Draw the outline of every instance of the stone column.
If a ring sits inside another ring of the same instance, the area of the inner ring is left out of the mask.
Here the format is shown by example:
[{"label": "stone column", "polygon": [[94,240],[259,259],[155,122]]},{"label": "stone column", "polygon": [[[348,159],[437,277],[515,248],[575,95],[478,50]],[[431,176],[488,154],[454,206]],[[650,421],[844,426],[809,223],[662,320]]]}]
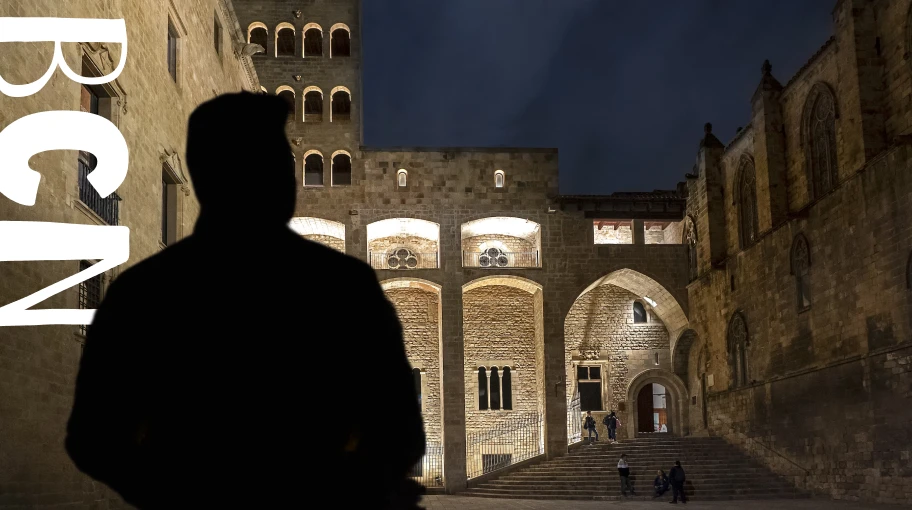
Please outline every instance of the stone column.
[{"label": "stone column", "polygon": [[757,185],[759,232],[767,231],[788,220],[787,170],[785,141],[780,101],[782,86],[771,74],[772,67],[767,59],[763,64],[761,81],[752,98],[752,122],[754,138],[754,157]]},{"label": "stone column", "polygon": [[638,220],[634,219],[636,220],[632,220],[632,232],[633,244],[640,245],[645,244],[645,233],[644,224],[643,220]]},{"label": "stone column", "polygon": [[[442,259],[441,269],[446,273],[441,292],[441,348],[442,440],[444,448],[444,473],[446,492],[452,494],[466,488],[467,477],[466,458],[466,435],[464,358],[462,274],[461,245],[457,240],[458,222],[455,215],[448,215],[441,223],[441,239],[440,252]],[[452,268],[461,268],[455,272]]]}]

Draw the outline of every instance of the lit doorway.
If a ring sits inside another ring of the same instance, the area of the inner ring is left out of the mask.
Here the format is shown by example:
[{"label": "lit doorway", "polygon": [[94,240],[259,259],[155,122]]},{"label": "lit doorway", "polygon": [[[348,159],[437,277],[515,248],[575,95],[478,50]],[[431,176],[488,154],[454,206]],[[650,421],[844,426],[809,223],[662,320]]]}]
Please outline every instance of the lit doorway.
[{"label": "lit doorway", "polygon": [[657,383],[651,383],[643,386],[637,397],[638,431],[639,434],[662,434],[670,432],[670,427],[668,421],[668,417],[667,394],[665,386]]}]

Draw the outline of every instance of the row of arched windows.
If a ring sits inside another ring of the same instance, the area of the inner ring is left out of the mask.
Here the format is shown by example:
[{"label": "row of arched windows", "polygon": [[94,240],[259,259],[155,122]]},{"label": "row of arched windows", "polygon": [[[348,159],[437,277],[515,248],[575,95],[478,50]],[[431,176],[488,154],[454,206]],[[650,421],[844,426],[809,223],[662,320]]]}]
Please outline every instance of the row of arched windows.
[{"label": "row of arched windows", "polygon": [[[324,97],[323,92],[319,87],[309,86],[303,90],[303,122],[310,123],[322,122],[324,117]],[[330,122],[347,122],[351,120],[352,103],[350,90],[343,86],[338,86],[332,89],[330,96]],[[296,92],[291,87],[284,85],[276,89],[276,94],[287,102],[290,111],[293,117],[297,111],[296,100]]]},{"label": "row of arched windows", "polygon": [[[274,34],[274,48],[273,55],[277,57],[284,56],[296,56],[298,34],[297,30],[291,23],[280,23],[276,28]],[[301,57],[322,57],[324,53],[324,32],[322,27],[315,23],[309,23],[302,28]],[[329,58],[351,57],[351,29],[342,22],[332,26],[329,32]],[[260,45],[264,49],[262,53],[268,52],[269,31],[266,25],[260,22],[254,22],[248,28],[248,43]]]},{"label": "row of arched windows", "polygon": [[500,370],[495,366],[489,370],[485,367],[478,367],[478,384],[479,410],[512,410],[512,375],[510,366],[505,366]]},{"label": "row of arched windows", "polygon": [[[349,186],[352,182],[352,159],[350,153],[344,150],[339,150],[334,153],[330,159],[330,186]],[[309,150],[304,155],[303,185],[309,187],[320,187],[325,185],[324,180],[324,156],[320,151],[314,150]]]},{"label": "row of arched windows", "polygon": [[[750,381],[748,367],[748,354],[747,350],[750,340],[745,318],[742,312],[738,311],[734,313],[730,319],[727,334],[727,349],[732,379],[732,387],[746,386]],[[809,309],[811,305],[810,288],[810,267],[811,263],[809,245],[807,239],[803,234],[798,233],[793,240],[790,252],[790,260],[791,272],[795,282],[797,310],[800,312]],[[912,256],[909,260],[909,268],[912,272]],[[912,287],[912,279],[909,286]]]},{"label": "row of arched windows", "polygon": [[[801,130],[801,143],[805,154],[809,201],[820,199],[835,188],[839,182],[836,139],[836,121],[838,117],[836,97],[831,88],[826,84],[821,82],[812,87],[805,101]],[[738,233],[741,249],[747,249],[759,239],[757,184],[753,159],[745,153],[738,164],[735,187],[737,214]]]}]

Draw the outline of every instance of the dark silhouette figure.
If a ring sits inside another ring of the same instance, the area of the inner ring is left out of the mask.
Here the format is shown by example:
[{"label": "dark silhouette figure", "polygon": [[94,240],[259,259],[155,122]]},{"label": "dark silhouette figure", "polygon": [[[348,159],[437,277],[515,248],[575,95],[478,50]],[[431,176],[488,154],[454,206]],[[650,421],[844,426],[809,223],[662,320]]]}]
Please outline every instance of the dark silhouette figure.
[{"label": "dark silhouette figure", "polygon": [[190,118],[186,161],[202,210],[192,235],[123,273],[112,283],[87,335],[66,442],[67,451],[79,469],[117,491],[128,502],[140,508],[302,508],[321,498],[340,498],[348,508],[416,508],[422,488],[406,477],[424,452],[425,436],[399,321],[369,265],[297,236],[287,226],[295,208],[296,186],[292,153],[284,132],[288,109],[281,98],[244,93],[221,96],[200,106]]},{"label": "dark silhouette figure", "polygon": [[680,461],[676,461],[674,466],[669,473],[669,480],[671,484],[673,493],[673,499],[670,503],[676,504],[679,497],[680,497],[682,503],[686,504],[687,502],[684,486],[686,479],[684,471],[681,465]]}]

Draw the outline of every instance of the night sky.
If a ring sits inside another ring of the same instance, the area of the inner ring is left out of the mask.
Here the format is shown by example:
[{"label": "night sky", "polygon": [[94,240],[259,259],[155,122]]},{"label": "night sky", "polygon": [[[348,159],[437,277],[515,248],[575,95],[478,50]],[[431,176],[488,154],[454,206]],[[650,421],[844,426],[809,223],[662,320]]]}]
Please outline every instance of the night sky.
[{"label": "night sky", "polygon": [[705,121],[713,123],[716,135],[726,144],[750,119],[750,98],[760,80],[763,59],[771,60],[774,76],[784,85],[831,34],[833,0],[656,0],[637,2],[599,0],[365,0],[363,9],[365,146],[471,146],[556,147],[560,149],[561,194],[585,194],[672,189],[692,167]]}]

